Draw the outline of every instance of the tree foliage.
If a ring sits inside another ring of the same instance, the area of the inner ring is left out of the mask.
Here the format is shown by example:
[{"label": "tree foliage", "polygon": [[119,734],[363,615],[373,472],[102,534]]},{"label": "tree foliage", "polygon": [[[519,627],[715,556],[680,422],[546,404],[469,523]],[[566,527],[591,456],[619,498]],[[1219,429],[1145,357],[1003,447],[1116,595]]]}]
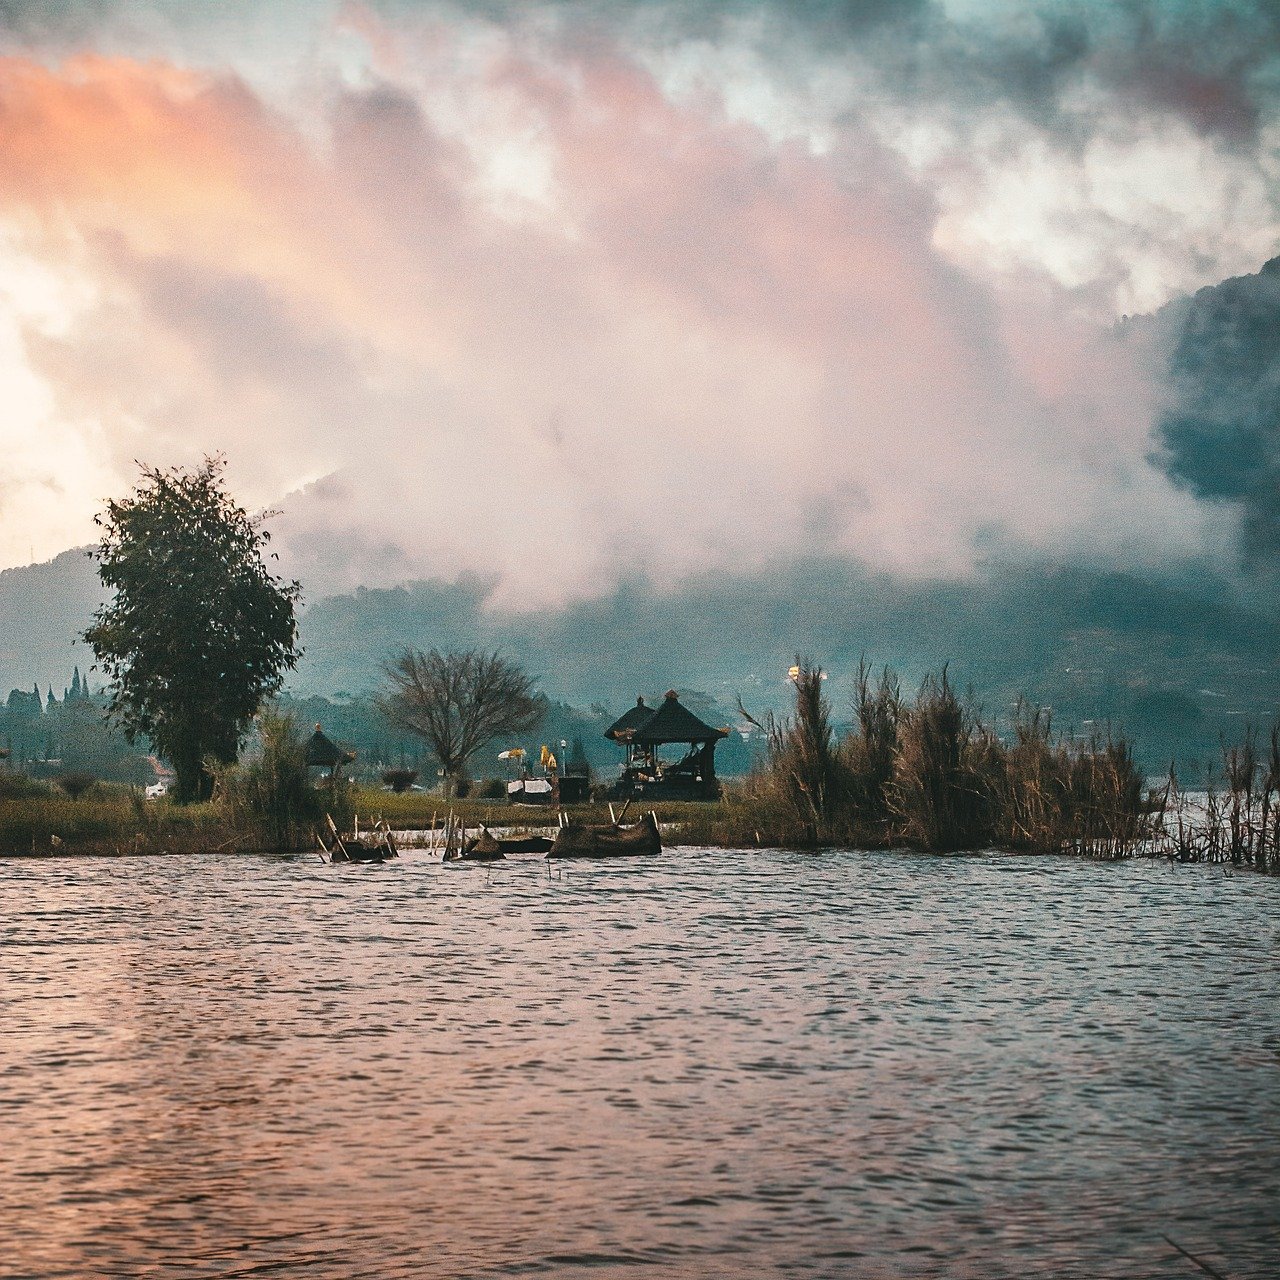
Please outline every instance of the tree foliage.
[{"label": "tree foliage", "polygon": [[206,756],[223,763],[234,761],[246,730],[264,699],[279,689],[283,674],[297,662],[295,605],[300,589],[271,575],[262,555],[271,535],[227,494],[223,482],[225,460],[215,455],[194,470],[143,468],[143,480],[129,497],[111,503],[96,520],[103,533],[95,552],[101,579],[115,596],[99,610],[84,637],[111,683],[109,711],[131,740],[144,735],[175,768],[179,800],[207,797],[213,784],[203,765]]},{"label": "tree foliage", "polygon": [[534,682],[519,665],[504,659],[500,654],[473,650],[443,654],[434,649],[427,652],[405,647],[387,664],[385,671],[389,688],[379,701],[384,713],[394,722],[425,739],[445,773],[446,791],[465,776],[468,762],[483,747],[501,736],[516,735],[532,730],[544,716],[546,700],[535,692]]}]

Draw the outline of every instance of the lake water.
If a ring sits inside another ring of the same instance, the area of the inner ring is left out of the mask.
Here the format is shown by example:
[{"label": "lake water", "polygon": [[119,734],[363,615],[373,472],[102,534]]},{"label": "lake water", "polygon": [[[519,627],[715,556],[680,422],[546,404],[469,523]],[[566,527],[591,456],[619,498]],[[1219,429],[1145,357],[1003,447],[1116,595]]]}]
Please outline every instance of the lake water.
[{"label": "lake water", "polygon": [[1161,1239],[1165,1234],[1234,1280],[1280,1276],[1280,881],[1213,868],[1021,858],[685,851],[664,860],[564,866],[529,857],[496,868],[446,867],[417,851],[386,867],[328,867],[312,857],[8,861],[0,863],[0,1273],[11,1276],[566,1277],[1193,1277],[1202,1273]]}]

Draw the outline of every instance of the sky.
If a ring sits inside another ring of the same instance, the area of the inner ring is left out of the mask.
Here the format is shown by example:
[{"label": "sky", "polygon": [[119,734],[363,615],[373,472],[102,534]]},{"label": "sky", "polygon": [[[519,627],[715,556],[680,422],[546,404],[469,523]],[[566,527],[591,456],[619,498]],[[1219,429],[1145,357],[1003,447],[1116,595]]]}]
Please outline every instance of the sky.
[{"label": "sky", "polygon": [[1247,511],[1212,485],[1187,483],[1157,426],[1167,406],[1167,338],[1158,327],[1118,323],[1260,266],[1280,251],[1280,11],[1271,3],[864,0],[413,3],[409,0],[9,3],[0,19],[0,568],[42,560],[94,538],[93,514],[137,482],[137,465],[189,465],[222,451],[236,497],[273,515],[273,549],[309,595],[478,573],[495,583],[490,605],[512,611],[566,607],[642,577],[659,589],[717,574],[778,576],[791,563],[829,557],[894,580],[967,579],[995,563],[1068,563],[1157,573],[1199,559],[1230,561]]}]

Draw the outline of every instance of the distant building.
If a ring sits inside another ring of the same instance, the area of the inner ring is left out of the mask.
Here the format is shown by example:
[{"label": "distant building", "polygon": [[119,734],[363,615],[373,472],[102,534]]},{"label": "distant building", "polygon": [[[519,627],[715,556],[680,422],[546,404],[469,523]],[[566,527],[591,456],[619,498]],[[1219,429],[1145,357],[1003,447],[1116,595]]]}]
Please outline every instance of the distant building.
[{"label": "distant building", "polygon": [[164,763],[156,755],[151,755],[146,758],[153,771],[153,781],[145,786],[145,794],[148,799],[157,799],[168,794],[176,782],[176,774],[174,770]]},{"label": "distant building", "polygon": [[307,742],[305,750],[305,761],[308,768],[328,769],[334,776],[341,767],[355,761],[357,753],[340,747],[323,733],[321,725],[317,723],[313,734]]},{"label": "distant building", "polygon": [[[648,707],[642,698],[607,729],[604,735],[622,746],[626,753],[620,778],[611,791],[614,796],[680,800],[714,800],[720,796],[720,785],[715,773],[714,753],[716,744],[730,733],[729,729],[709,726],[680,703],[676,691],[670,690],[658,707]],[[686,753],[675,761],[662,758],[659,747],[684,744]]]}]

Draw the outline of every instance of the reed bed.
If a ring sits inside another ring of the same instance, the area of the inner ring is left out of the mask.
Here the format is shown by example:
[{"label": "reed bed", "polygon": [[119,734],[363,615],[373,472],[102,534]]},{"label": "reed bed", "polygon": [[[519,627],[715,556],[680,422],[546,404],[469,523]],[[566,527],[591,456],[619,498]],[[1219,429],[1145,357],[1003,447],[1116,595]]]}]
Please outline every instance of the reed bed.
[{"label": "reed bed", "polygon": [[1220,781],[1211,775],[1203,791],[1188,792],[1180,783],[1176,770],[1172,766],[1156,812],[1157,832],[1153,851],[1174,861],[1230,864],[1273,874],[1280,873],[1280,726],[1270,729],[1264,751],[1260,748],[1257,730],[1247,728],[1242,744],[1222,745],[1223,774]]},{"label": "reed bed", "polygon": [[1092,857],[1126,857],[1154,839],[1159,831],[1130,745],[1121,737],[1097,734],[1083,743],[1055,733],[1047,711],[1019,704],[1011,742],[1003,741],[969,701],[958,694],[946,669],[925,679],[913,701],[904,698],[895,675],[886,668],[875,681],[865,662],[856,674],[852,732],[837,741],[822,688],[823,671],[806,661],[797,660],[794,715],[760,722],[768,741],[768,759],[744,787],[743,797],[754,819],[764,820],[772,844],[811,846],[849,843],[871,848],[905,846],[940,852],[990,847],[1046,852],[1071,852]]}]

